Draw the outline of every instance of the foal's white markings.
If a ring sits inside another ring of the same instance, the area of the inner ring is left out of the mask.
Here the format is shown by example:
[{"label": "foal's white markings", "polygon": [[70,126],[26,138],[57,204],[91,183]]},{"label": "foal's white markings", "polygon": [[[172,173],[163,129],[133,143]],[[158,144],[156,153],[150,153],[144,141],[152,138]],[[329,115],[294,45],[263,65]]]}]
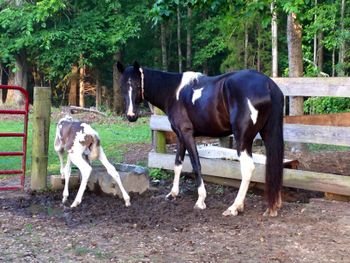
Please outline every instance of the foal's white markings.
[{"label": "foal's white markings", "polygon": [[133,111],[132,95],[132,88],[130,85],[128,93],[129,95],[129,105],[127,113],[127,116],[133,116],[136,114]]},{"label": "foal's white markings", "polygon": [[175,165],[174,170],[174,177],[172,189],[170,193],[169,192],[168,196],[172,195],[170,196],[176,197],[178,195],[179,191],[179,184],[180,176],[182,168],[182,164],[178,165]]},{"label": "foal's white markings", "polygon": [[254,125],[255,124],[256,124],[258,113],[258,112],[255,107],[254,107],[249,99],[247,99],[249,110],[250,108],[251,114],[252,115],[250,115]]},{"label": "foal's white markings", "polygon": [[249,185],[255,166],[252,157],[248,156],[246,150],[241,153],[240,160],[240,162],[242,178],[241,184],[236,198],[234,202],[234,203],[222,214],[226,216],[230,215],[234,215],[234,216],[238,214],[238,212],[242,212],[244,208],[244,201]]},{"label": "foal's white markings", "polygon": [[205,201],[206,195],[206,191],[205,186],[203,180],[202,178],[200,186],[198,188],[198,199],[195,205],[195,208],[204,209],[206,208],[206,205],[204,201]]},{"label": "foal's white markings", "polygon": [[187,85],[191,84],[193,80],[198,80],[198,78],[202,76],[202,74],[198,72],[188,71],[189,72],[184,72],[182,77],[181,82],[176,92],[176,99],[179,100],[179,95],[182,89]]},{"label": "foal's white markings", "polygon": [[96,135],[98,136],[97,132],[88,124],[86,123],[82,123],[81,125],[84,129],[84,133],[87,134],[92,135]]},{"label": "foal's white markings", "polygon": [[193,90],[194,92],[193,91],[192,102],[194,106],[196,100],[200,98],[202,95],[202,90],[205,88],[199,88],[201,89],[195,89]]}]

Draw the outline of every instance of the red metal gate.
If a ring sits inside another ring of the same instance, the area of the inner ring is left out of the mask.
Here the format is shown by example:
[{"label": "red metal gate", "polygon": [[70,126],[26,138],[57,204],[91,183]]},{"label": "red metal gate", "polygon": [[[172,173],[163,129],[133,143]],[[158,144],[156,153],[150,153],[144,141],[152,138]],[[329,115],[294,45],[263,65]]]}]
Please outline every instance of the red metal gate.
[{"label": "red metal gate", "polygon": [[0,85],[0,89],[5,90],[3,89],[12,90],[17,90],[23,94],[25,102],[24,109],[17,109],[13,110],[5,109],[0,109],[0,114],[22,115],[24,117],[23,132],[0,132],[0,137],[22,137],[22,151],[10,152],[0,152],[0,156],[22,156],[21,169],[13,170],[1,170],[0,166],[0,175],[11,175],[20,174],[20,185],[0,186],[0,190],[10,190],[23,189],[25,181],[26,161],[27,139],[28,120],[29,104],[28,92],[24,89],[22,87],[14,86]]}]

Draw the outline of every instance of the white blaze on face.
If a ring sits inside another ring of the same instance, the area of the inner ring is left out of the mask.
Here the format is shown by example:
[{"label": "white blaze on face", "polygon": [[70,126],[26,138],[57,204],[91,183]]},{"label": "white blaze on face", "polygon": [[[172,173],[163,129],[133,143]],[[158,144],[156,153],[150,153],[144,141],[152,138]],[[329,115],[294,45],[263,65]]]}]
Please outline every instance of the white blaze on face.
[{"label": "white blaze on face", "polygon": [[258,112],[255,107],[254,107],[249,99],[247,99],[249,110],[250,108],[251,115],[250,115],[254,125],[255,123],[256,125],[257,120]]},{"label": "white blaze on face", "polygon": [[184,72],[182,77],[180,85],[178,87],[176,94],[176,99],[179,100],[179,95],[182,89],[187,85],[192,84],[190,83],[194,80],[198,80],[199,77],[203,75],[202,74],[197,72],[187,71],[189,72]]},{"label": "white blaze on face", "polygon": [[128,80],[129,88],[128,94],[129,98],[129,106],[127,112],[127,116],[133,116],[135,115],[133,110],[132,95],[132,90],[131,81],[130,79]]},{"label": "white blaze on face", "polygon": [[200,98],[202,95],[202,90],[205,88],[201,88],[199,89],[195,89],[193,93],[192,100],[193,105],[194,105],[196,100]]}]

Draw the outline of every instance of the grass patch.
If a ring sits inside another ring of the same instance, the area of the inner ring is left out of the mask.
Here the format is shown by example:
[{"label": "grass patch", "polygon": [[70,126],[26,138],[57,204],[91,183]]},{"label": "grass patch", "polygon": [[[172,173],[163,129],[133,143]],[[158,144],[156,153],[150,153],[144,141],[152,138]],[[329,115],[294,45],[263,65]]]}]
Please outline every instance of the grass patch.
[{"label": "grass patch", "polygon": [[[145,117],[138,120],[137,122],[131,123],[124,121],[119,117],[118,117],[112,121],[107,121],[99,123],[94,123],[90,125],[98,132],[101,139],[101,144],[109,160],[115,162],[121,162],[123,159],[123,155],[128,149],[127,144],[138,143],[151,143],[151,132],[149,128],[149,118]],[[59,159],[53,147],[56,128],[56,121],[51,120],[49,140],[48,165],[48,174],[58,174],[60,169]],[[1,151],[21,151],[22,139],[20,138],[0,138],[0,147]],[[23,121],[9,120],[2,120],[0,123],[0,132],[23,132]],[[0,157],[0,170],[15,169],[21,169],[21,157]],[[32,122],[30,117],[28,127],[27,151],[26,174],[30,176],[32,147]]]}]

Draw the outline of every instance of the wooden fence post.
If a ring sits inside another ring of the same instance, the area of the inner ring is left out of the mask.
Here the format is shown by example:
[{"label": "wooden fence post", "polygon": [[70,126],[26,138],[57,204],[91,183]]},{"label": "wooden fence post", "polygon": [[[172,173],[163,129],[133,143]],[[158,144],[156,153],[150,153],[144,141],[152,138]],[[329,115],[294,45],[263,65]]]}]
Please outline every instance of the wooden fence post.
[{"label": "wooden fence post", "polygon": [[[155,150],[158,153],[166,153],[166,137],[165,132],[159,131],[154,131]],[[157,115],[165,115],[161,110],[155,107],[154,112]]]},{"label": "wooden fence post", "polygon": [[47,87],[34,87],[33,128],[32,156],[31,177],[31,190],[44,190],[47,186],[47,173],[48,157],[49,135],[50,122],[51,104],[51,88]]}]

